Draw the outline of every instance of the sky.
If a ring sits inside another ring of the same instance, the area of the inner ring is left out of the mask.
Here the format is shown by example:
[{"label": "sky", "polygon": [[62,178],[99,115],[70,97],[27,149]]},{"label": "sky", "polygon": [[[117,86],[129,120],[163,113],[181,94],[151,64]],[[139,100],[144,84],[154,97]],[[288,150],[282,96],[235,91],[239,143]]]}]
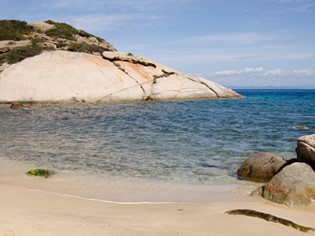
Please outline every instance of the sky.
[{"label": "sky", "polygon": [[193,76],[200,76],[232,88],[245,87],[274,87],[315,88],[315,0],[110,0],[0,0],[0,19],[16,19],[31,22],[50,20],[67,23],[103,38],[108,41],[120,51],[132,53],[169,66]]}]

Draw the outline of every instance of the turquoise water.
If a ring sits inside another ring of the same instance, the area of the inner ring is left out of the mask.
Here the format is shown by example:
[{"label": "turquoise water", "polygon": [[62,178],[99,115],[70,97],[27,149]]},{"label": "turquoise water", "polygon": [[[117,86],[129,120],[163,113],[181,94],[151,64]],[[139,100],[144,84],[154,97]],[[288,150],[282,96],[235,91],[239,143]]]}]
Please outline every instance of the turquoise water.
[{"label": "turquoise water", "polygon": [[[315,133],[315,90],[238,90],[246,99],[161,102],[137,102],[110,104],[37,105],[30,108],[16,110],[0,108],[0,158],[25,161],[41,166],[49,165],[56,170],[62,170],[115,177],[149,180],[171,183],[206,184],[230,184],[236,179],[236,171],[242,161],[251,154],[261,151],[271,152],[286,157],[295,156],[296,141],[299,136]],[[302,125],[308,126],[310,130],[300,130],[295,127]]]}]

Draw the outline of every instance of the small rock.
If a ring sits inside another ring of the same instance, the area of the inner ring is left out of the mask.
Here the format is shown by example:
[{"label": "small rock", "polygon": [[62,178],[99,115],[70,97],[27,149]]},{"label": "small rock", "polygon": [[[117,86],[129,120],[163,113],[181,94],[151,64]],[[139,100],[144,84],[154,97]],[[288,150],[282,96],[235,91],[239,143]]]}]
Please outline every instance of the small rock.
[{"label": "small rock", "polygon": [[4,48],[0,48],[0,54],[6,53],[10,51],[10,48],[8,47],[2,47]]},{"label": "small rock", "polygon": [[284,204],[291,207],[301,207],[310,205],[315,198],[315,173],[310,166],[304,163],[294,163],[288,166],[287,166],[276,175],[264,186],[258,189],[252,193],[253,197],[258,195],[264,197],[265,199],[273,201],[277,203]]},{"label": "small rock", "polygon": [[238,176],[242,178],[243,179],[258,182],[267,182],[283,168],[287,163],[284,159],[276,155],[269,153],[264,152],[260,152],[251,156],[245,161],[243,163],[237,172]]},{"label": "small rock", "polygon": [[19,109],[24,107],[23,103],[17,102],[13,102],[10,106],[11,109]]},{"label": "small rock", "polygon": [[303,136],[298,139],[297,146],[296,150],[297,156],[298,161],[307,163],[308,164],[315,170],[315,134],[311,134],[313,135],[309,135]]}]

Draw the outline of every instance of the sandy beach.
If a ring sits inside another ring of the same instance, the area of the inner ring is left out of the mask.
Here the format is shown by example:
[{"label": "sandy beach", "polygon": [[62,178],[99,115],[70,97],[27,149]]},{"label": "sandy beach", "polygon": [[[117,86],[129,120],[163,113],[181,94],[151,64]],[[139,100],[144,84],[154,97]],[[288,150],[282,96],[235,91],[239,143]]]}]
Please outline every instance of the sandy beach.
[{"label": "sandy beach", "polygon": [[[221,198],[217,201],[194,203],[179,202],[175,203],[113,203],[66,194],[51,191],[42,187],[45,183],[49,186],[53,178],[48,180],[25,176],[24,172],[20,172],[23,168],[14,162],[1,161],[0,196],[0,235],[15,235],[267,235],[315,235],[315,232],[304,233],[290,227],[256,218],[244,216],[227,215],[225,211],[236,209],[251,209],[267,213],[290,220],[301,225],[315,228],[315,206],[301,209],[294,209],[268,202],[262,199],[248,198],[244,192],[240,191],[232,193],[233,198]],[[67,187],[59,177],[60,189]],[[4,167],[9,167],[16,166],[9,171]],[[110,193],[114,189],[104,189]],[[30,181],[34,185],[29,185]],[[212,194],[216,194],[214,190]]]},{"label": "sandy beach", "polygon": [[229,202],[193,204],[178,203],[170,204],[114,204],[98,202],[53,194],[4,185],[0,185],[0,205],[1,209],[0,216],[0,233],[7,236],[12,235],[288,235],[315,235],[315,233],[304,233],[289,227],[255,218],[244,216],[232,216],[224,213],[228,210],[246,208],[265,212],[279,216],[310,227],[314,227],[315,209],[293,209],[260,201],[256,202]]}]

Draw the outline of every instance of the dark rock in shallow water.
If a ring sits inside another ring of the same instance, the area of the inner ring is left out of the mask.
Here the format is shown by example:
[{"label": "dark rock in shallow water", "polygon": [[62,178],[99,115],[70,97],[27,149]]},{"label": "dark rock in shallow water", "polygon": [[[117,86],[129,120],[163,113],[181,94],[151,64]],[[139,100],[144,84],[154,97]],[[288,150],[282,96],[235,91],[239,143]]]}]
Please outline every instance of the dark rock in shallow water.
[{"label": "dark rock in shallow water", "polygon": [[287,166],[276,175],[264,186],[258,189],[251,194],[254,196],[261,196],[267,199],[278,203],[287,205],[291,207],[301,207],[310,205],[314,201],[315,197],[315,173],[310,166],[304,163],[294,163],[288,166]]},{"label": "dark rock in shallow water", "polygon": [[260,152],[251,156],[245,161],[243,163],[237,172],[238,176],[243,179],[258,182],[267,182],[283,168],[287,163],[284,159],[276,155],[269,153],[264,152]]},{"label": "dark rock in shallow water", "polygon": [[308,164],[315,170],[315,134],[311,134],[313,135],[309,135],[303,136],[298,139],[296,151],[297,155],[298,161],[307,163]]},{"label": "dark rock in shallow water", "polygon": [[11,104],[10,107],[12,109],[19,109],[24,107],[23,103],[17,102],[15,102]]}]

